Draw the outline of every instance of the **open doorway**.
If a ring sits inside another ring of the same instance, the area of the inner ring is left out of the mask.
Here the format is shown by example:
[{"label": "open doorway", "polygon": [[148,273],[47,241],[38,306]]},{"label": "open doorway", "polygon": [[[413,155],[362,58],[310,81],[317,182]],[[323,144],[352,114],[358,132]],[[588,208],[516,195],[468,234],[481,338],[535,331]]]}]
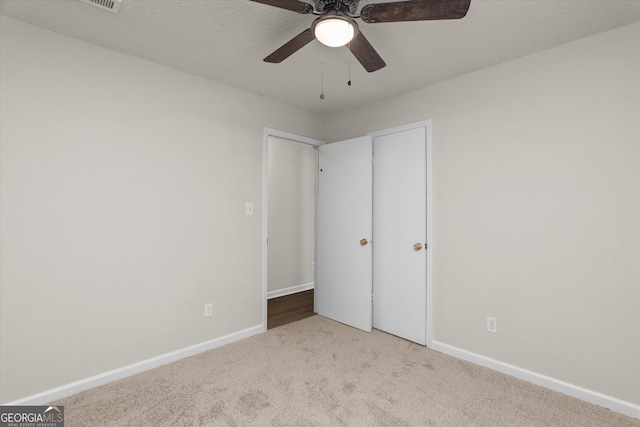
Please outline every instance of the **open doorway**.
[{"label": "open doorway", "polygon": [[267,329],[278,326],[313,315],[316,182],[317,168],[317,147],[320,143],[306,138],[267,129],[265,133],[265,231],[264,252],[265,324]]}]

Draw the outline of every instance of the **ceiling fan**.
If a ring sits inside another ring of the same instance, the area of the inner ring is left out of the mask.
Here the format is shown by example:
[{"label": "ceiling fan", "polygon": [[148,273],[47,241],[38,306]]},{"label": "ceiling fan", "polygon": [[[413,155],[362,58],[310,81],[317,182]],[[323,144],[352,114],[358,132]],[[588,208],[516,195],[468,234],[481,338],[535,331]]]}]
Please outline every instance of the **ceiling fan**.
[{"label": "ceiling fan", "polygon": [[301,0],[250,0],[252,1],[304,14],[318,15],[311,27],[296,36],[264,59],[265,62],[280,63],[316,38],[324,44],[331,47],[342,46],[346,44],[348,48],[368,72],[374,72],[387,65],[359,29],[355,19],[359,18],[366,23],[381,23],[407,21],[461,19],[467,14],[471,0],[412,0],[367,4],[358,12],[358,6],[361,0],[312,0],[314,5]]}]

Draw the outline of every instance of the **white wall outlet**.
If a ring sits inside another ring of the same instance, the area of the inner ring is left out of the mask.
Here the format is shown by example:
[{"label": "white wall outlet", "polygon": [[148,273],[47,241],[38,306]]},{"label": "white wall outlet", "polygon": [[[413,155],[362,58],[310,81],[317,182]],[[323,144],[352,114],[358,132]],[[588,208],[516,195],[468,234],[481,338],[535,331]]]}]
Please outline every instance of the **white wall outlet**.
[{"label": "white wall outlet", "polygon": [[491,317],[487,317],[487,330],[488,332],[497,333],[497,322],[496,318]]},{"label": "white wall outlet", "polygon": [[205,304],[204,315],[205,319],[207,317],[212,317],[213,313],[213,304],[211,303],[207,303],[208,304]]},{"label": "white wall outlet", "polygon": [[252,202],[246,202],[245,209],[246,215],[248,215],[249,216],[254,214],[254,206]]},{"label": "white wall outlet", "polygon": [[315,270],[315,261],[312,261],[311,264],[311,269],[314,270]]}]

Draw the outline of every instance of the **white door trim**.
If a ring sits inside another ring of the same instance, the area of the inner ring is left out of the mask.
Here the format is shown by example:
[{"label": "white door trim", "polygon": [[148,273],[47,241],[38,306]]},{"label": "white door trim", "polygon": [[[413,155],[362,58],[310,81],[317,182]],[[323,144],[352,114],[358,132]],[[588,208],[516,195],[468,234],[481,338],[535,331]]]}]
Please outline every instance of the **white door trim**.
[{"label": "white door trim", "polygon": [[433,249],[432,238],[433,234],[432,219],[432,120],[425,120],[396,127],[367,133],[373,138],[422,127],[425,128],[426,148],[426,166],[427,216],[426,220],[427,224],[427,246],[426,250],[427,260],[426,307],[426,346],[431,349],[433,347],[432,314],[433,267],[432,258]]},{"label": "white door trim", "polygon": [[[317,147],[325,143],[319,140],[287,132],[269,128],[264,128],[263,135],[263,162],[262,209],[262,331],[267,331],[267,302],[268,298],[267,281],[267,226],[268,222],[267,213],[267,204],[268,170],[269,158],[268,145],[269,137],[276,137]],[[317,188],[316,190],[316,200],[317,198]]]}]

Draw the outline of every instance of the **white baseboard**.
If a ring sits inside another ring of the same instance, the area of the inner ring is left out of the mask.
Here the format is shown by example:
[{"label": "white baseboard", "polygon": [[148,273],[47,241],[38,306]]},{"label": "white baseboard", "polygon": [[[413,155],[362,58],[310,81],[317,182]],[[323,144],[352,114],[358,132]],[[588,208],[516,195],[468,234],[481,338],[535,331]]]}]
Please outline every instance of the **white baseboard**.
[{"label": "white baseboard", "polygon": [[559,380],[484,356],[440,342],[433,340],[431,344],[431,349],[451,356],[477,364],[494,370],[541,386],[620,413],[632,417],[640,419],[640,405],[629,402]]},{"label": "white baseboard", "polygon": [[263,325],[259,325],[244,330],[168,353],[123,367],[71,383],[8,403],[2,403],[9,406],[22,405],[43,405],[65,397],[121,379],[204,352],[253,336],[264,331]]},{"label": "white baseboard", "polygon": [[309,283],[303,284],[290,287],[278,290],[272,291],[267,293],[267,299],[271,299],[292,294],[312,289],[314,289],[314,281]]}]

